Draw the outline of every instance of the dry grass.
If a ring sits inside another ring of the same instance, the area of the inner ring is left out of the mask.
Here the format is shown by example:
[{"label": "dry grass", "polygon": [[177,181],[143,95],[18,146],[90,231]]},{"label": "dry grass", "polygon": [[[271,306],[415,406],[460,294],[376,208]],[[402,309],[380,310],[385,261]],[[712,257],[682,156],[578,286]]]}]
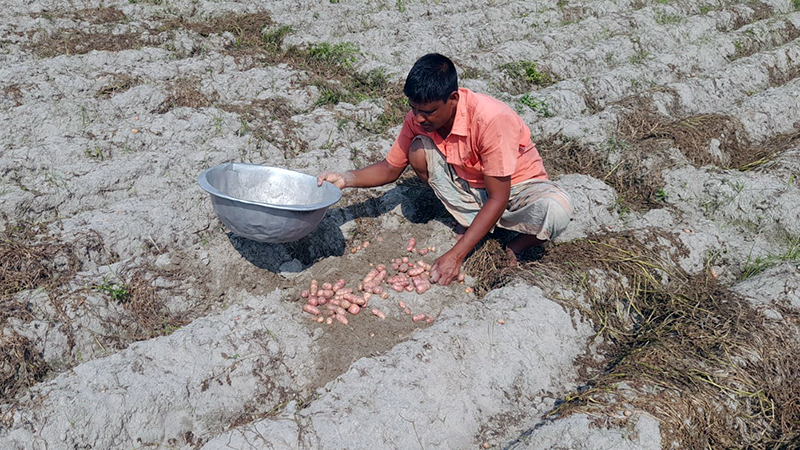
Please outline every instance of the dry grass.
[{"label": "dry grass", "polygon": [[[762,165],[771,160],[776,154],[796,146],[800,139],[800,130],[776,135],[758,143],[754,143],[749,140],[740,121],[732,116],[713,114],[696,115],[674,120],[656,113],[653,108],[643,103],[623,114],[619,121],[617,133],[619,137],[635,146],[638,151],[661,149],[671,146],[678,148],[696,167],[712,164],[726,169],[748,170]],[[719,142],[719,155],[712,154],[709,150],[713,139]]]},{"label": "dry grass", "polygon": [[47,233],[47,226],[25,223],[15,226],[9,226],[0,237],[0,331],[0,398],[10,398],[19,390],[40,381],[48,369],[40,353],[27,338],[19,334],[8,326],[10,318],[27,322],[34,319],[26,304],[15,301],[12,296],[20,291],[42,288],[54,296],[62,285],[68,282],[81,267],[78,248],[82,248],[88,251],[101,251],[103,242],[96,233],[91,232],[80,236],[73,242],[60,242]]},{"label": "dry grass", "polygon": [[124,92],[141,83],[140,78],[126,74],[118,73],[109,73],[104,75],[110,78],[106,84],[96,93],[97,97],[102,98],[109,98],[118,93]]},{"label": "dry grass", "polygon": [[129,316],[116,325],[117,329],[124,331],[123,341],[117,343],[119,348],[123,348],[130,342],[150,339],[154,337],[167,335],[189,322],[184,314],[174,314],[167,309],[164,300],[163,289],[154,288],[150,267],[138,266],[134,268],[128,268],[120,273],[119,277],[126,282],[118,288],[124,293],[113,300],[120,302]]},{"label": "dry grass", "polygon": [[169,89],[169,94],[159,106],[159,107],[150,112],[159,114],[163,114],[175,108],[182,107],[186,107],[196,109],[210,107],[216,99],[216,95],[206,95],[200,89],[199,84],[199,80],[191,79],[181,79],[172,83]]},{"label": "dry grass", "polygon": [[598,334],[610,347],[604,367],[578,392],[572,393],[552,414],[558,416],[582,411],[607,420],[618,415],[620,398],[615,387],[624,382],[638,392],[635,400],[628,400],[640,409],[650,412],[661,421],[665,448],[675,441],[683,448],[699,449],[724,448],[792,448],[800,441],[800,373],[797,329],[784,322],[768,322],[743,299],[719,285],[709,276],[689,276],[673,261],[663,256],[680,245],[671,235],[653,230],[651,236],[672,243],[661,245],[642,243],[631,234],[601,235],[560,245],[548,252],[538,261],[526,263],[515,269],[503,268],[497,258],[481,258],[481,266],[469,272],[481,275],[477,286],[484,291],[521,279],[548,290],[554,284],[571,286],[585,295],[589,305],[564,301],[565,305],[579,310],[594,323]]},{"label": "dry grass", "polygon": [[[614,188],[622,205],[636,210],[649,209],[659,204],[655,194],[663,185],[660,172],[662,167],[645,164],[643,159],[648,153],[653,153],[653,149],[636,148],[619,139],[612,139],[608,141],[606,149],[599,149],[585,145],[575,140],[565,138],[561,133],[537,140],[536,145],[546,165],[550,176],[573,173],[586,174],[603,181]],[[611,152],[615,154],[614,158],[608,157]]]}]

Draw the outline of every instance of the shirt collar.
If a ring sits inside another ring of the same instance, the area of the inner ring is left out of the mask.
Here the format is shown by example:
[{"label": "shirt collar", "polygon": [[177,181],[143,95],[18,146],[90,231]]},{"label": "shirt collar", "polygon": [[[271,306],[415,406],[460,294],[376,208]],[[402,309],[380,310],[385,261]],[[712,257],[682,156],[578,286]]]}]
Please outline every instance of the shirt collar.
[{"label": "shirt collar", "polygon": [[467,97],[469,93],[467,89],[463,88],[459,88],[459,99],[457,105],[456,112],[452,128],[450,134],[453,134],[461,136],[468,136]]}]

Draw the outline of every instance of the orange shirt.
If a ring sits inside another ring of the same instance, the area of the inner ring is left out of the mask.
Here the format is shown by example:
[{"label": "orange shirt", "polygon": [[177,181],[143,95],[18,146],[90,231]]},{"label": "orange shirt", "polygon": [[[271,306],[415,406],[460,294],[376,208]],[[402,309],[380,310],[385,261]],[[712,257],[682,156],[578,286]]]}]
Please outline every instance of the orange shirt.
[{"label": "orange shirt", "polygon": [[396,167],[405,167],[408,163],[408,154],[411,143],[415,136],[422,135],[429,136],[445,156],[447,163],[453,166],[458,176],[468,182],[472,188],[485,188],[483,175],[499,177],[511,175],[511,185],[530,179],[548,179],[540,156],[530,138],[530,130],[520,117],[506,104],[485,94],[476,93],[464,88],[459,88],[459,99],[452,129],[447,138],[443,138],[435,131],[426,133],[416,121],[411,111],[407,114],[402,129],[386,157],[388,163]]}]

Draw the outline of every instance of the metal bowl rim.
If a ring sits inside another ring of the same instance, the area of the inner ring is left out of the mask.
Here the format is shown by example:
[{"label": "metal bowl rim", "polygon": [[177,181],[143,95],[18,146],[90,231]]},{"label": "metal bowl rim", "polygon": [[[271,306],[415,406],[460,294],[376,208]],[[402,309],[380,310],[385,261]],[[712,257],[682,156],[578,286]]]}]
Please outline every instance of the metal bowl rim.
[{"label": "metal bowl rim", "polygon": [[230,196],[221,192],[209,183],[207,179],[207,172],[227,166],[254,166],[262,168],[267,168],[281,172],[299,174],[310,177],[312,176],[300,172],[274,167],[255,164],[230,162],[218,165],[205,170],[198,176],[198,183],[203,190],[216,197],[221,198],[240,203],[291,211],[312,211],[330,207],[341,199],[342,193],[340,189],[331,183],[325,181],[323,185],[328,190],[334,190],[334,199],[328,202],[324,202],[308,205],[287,205],[273,204],[242,199]]}]

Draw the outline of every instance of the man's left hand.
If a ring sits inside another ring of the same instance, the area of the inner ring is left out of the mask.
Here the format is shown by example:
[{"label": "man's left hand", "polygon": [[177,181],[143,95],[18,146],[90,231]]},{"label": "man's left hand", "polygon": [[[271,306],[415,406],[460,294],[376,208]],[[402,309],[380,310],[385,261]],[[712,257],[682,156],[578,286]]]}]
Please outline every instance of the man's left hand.
[{"label": "man's left hand", "polygon": [[463,258],[459,257],[452,249],[440,257],[435,261],[431,268],[431,282],[443,285],[448,285],[459,275]]}]

